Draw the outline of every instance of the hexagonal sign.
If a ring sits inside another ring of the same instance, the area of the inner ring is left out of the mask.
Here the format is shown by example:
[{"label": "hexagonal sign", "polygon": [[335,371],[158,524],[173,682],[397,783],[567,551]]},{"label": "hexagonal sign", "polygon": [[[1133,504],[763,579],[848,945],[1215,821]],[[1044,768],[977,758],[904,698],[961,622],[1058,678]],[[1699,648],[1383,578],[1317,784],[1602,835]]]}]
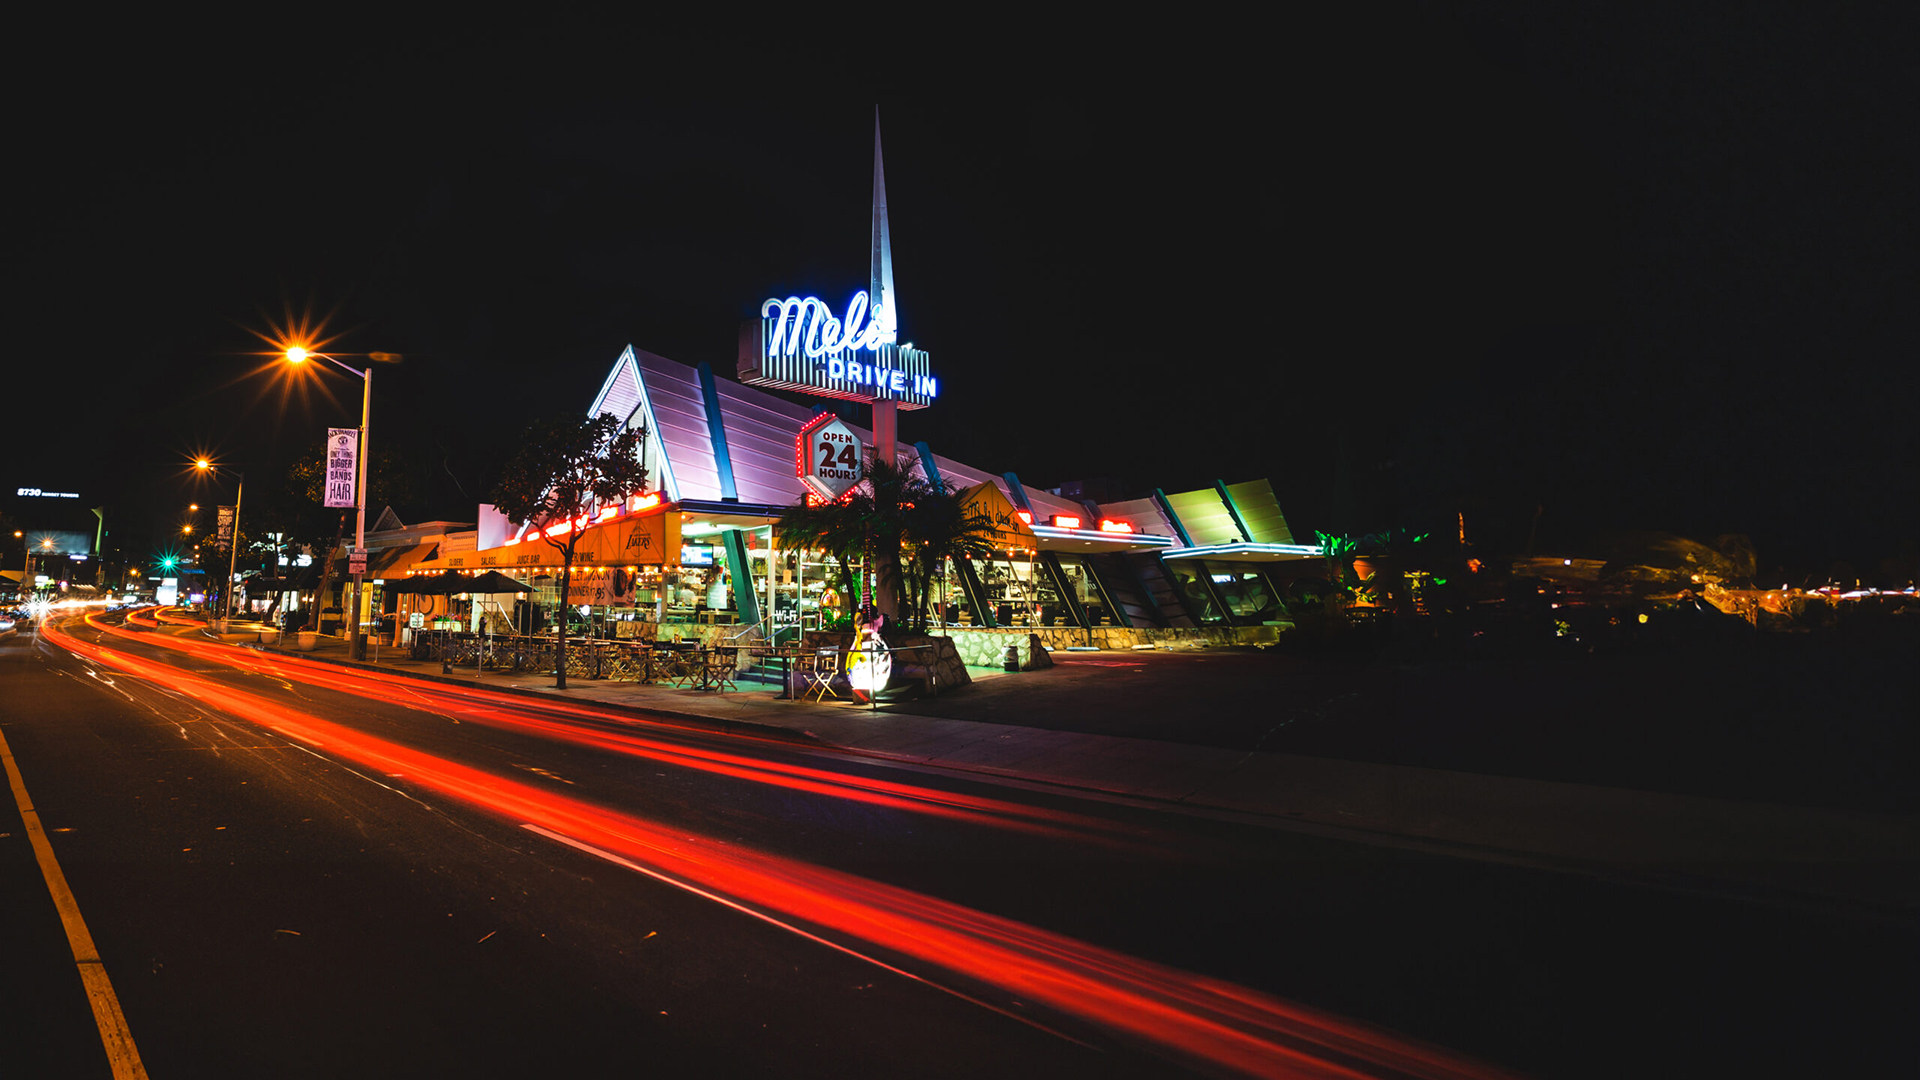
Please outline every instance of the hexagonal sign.
[{"label": "hexagonal sign", "polygon": [[822,413],[802,429],[796,440],[796,473],[813,493],[828,501],[837,500],[864,478],[863,443],[844,422],[830,413]]}]

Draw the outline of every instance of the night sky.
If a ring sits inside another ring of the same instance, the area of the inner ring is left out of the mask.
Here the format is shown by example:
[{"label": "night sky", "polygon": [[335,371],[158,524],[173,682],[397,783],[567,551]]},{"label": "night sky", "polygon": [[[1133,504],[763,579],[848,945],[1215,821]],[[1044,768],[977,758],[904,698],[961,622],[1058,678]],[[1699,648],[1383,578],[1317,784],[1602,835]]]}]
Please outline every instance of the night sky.
[{"label": "night sky", "polygon": [[1614,529],[1751,535],[1764,568],[1872,564],[1920,538],[1913,424],[1916,344],[1915,138],[1902,33],[1853,13],[1742,5],[1713,15],[1485,14],[1422,5],[1189,28],[959,25],[885,34],[820,16],[809,35],[771,24],[676,37],[633,22],[498,26],[154,27],[57,35],[14,58],[9,383],[13,437],[3,485],[80,491],[126,531],[153,530],[194,493],[177,464],[204,448],[266,483],[329,425],[356,422],[358,385],[332,379],[339,403],[284,398],[253,337],[289,312],[326,316],[340,353],[404,353],[375,374],[374,442],[403,448],[422,495],[401,517],[469,519],[517,431],[539,413],[584,410],[624,344],[733,375],[737,331],[765,296],[816,293],[837,307],[865,283],[873,108],[881,111],[903,334],[932,353],[942,400],[901,420],[902,438],[1037,486],[1108,475],[1134,491],[1270,476],[1296,532],[1449,527],[1460,510],[1478,542],[1516,554],[1539,507],[1539,548],[1571,551]]}]

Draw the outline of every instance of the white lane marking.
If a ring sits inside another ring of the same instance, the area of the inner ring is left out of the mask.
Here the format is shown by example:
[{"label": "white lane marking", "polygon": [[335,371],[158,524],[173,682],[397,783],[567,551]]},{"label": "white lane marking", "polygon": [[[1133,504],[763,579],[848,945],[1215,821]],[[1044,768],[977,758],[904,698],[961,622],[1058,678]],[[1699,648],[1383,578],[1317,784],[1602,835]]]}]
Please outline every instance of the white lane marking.
[{"label": "white lane marking", "polygon": [[432,806],[397,788],[383,783],[366,774],[305,746],[295,743],[294,747],[351,774],[413,802],[430,811],[437,813]]},{"label": "white lane marking", "polygon": [[531,823],[521,823],[522,828],[721,905],[918,983],[1028,1025],[1046,1033],[1090,1049],[1098,1049],[1090,1044],[1026,1017],[890,964],[725,897],[645,866],[608,851]]}]

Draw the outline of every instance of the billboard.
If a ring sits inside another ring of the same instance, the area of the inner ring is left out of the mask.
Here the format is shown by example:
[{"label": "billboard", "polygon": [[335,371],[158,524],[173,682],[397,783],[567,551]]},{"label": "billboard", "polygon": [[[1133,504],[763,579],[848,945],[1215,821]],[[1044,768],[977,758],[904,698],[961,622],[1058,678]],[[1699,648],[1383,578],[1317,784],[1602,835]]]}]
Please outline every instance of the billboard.
[{"label": "billboard", "polygon": [[27,530],[23,539],[30,553],[38,555],[88,555],[92,553],[93,534],[85,532],[58,530]]}]

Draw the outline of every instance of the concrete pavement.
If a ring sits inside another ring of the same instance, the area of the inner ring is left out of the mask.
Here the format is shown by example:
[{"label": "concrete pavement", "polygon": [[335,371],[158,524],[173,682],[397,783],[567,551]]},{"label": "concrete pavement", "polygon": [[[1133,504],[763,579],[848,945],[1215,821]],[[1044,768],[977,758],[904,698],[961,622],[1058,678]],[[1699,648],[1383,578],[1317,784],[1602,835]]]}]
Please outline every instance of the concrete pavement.
[{"label": "concrete pavement", "polygon": [[[573,678],[564,692],[553,689],[551,676],[455,669],[453,674],[389,648],[378,652],[369,665],[395,674],[605,705],[722,729],[739,726],[803,738],[849,753],[913,766],[955,771],[1356,840],[1618,878],[1910,921],[1920,902],[1920,822],[1908,816],[1744,801],[1284,754],[1247,751],[914,715],[912,701],[869,707],[849,703],[815,704],[777,700],[777,687],[743,682],[735,693]],[[347,664],[344,640],[322,637],[310,654],[264,647],[315,662]],[[1011,675],[974,669],[974,678],[1045,679],[1048,671]],[[235,633],[226,640],[248,645],[255,635]]]}]

